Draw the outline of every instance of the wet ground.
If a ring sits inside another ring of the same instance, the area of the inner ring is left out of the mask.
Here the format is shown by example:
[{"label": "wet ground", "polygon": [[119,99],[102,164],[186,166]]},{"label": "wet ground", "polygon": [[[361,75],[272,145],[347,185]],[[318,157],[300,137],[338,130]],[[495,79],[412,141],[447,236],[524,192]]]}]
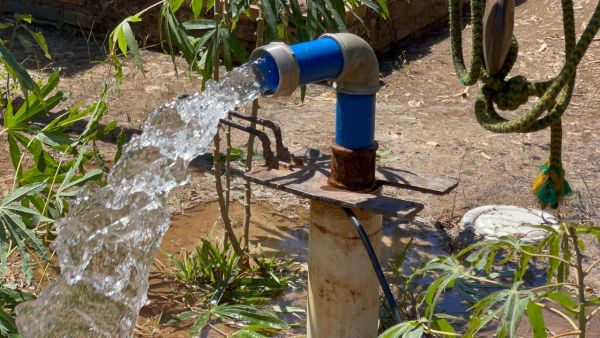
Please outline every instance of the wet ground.
[{"label": "wet ground", "polygon": [[[381,58],[383,88],[378,95],[376,138],[379,143],[380,163],[391,167],[408,168],[425,173],[459,177],[460,185],[453,193],[441,197],[395,189],[385,189],[384,194],[422,203],[426,206],[417,218],[409,221],[385,218],[384,258],[394,258],[412,235],[417,237],[405,268],[415,267],[433,254],[446,253],[449,249],[447,238],[433,226],[440,219],[450,224],[471,208],[487,204],[512,204],[527,207],[537,206],[530,192],[530,185],[537,172],[537,167],[547,159],[549,144],[549,130],[531,134],[493,134],[482,129],[475,120],[472,109],[478,86],[466,89],[459,85],[453,70],[447,28],[443,27],[393,50]],[[192,248],[201,238],[222,236],[213,178],[206,162],[199,160],[193,168],[190,183],[172,194],[169,201],[173,211],[173,224],[166,236],[152,278],[149,303],[142,311],[136,335],[140,337],[186,337],[186,326],[163,325],[171,316],[182,310],[182,303],[172,295],[166,254],[179,254]],[[600,126],[598,120],[600,105],[600,41],[595,41],[582,61],[572,102],[563,119],[564,131],[563,159],[568,178],[576,193],[555,213],[564,219],[598,223],[600,206]],[[305,270],[308,215],[307,202],[287,194],[254,185],[253,223],[251,229],[251,242],[280,255],[295,259],[300,276],[299,288],[286,294],[282,302],[301,307],[305,305],[302,277]],[[130,133],[138,133],[148,111],[180,94],[194,91],[199,85],[198,80],[181,66],[177,77],[169,57],[155,51],[144,50],[147,74],[141,75],[129,62],[124,70],[125,79],[119,91],[114,90],[105,121],[115,120]],[[522,47],[513,74],[524,74],[531,80],[545,80],[556,74],[562,66],[564,57],[560,6],[556,0],[518,1],[515,33]],[[283,99],[261,99],[261,116],[278,122],[282,128],[285,142],[293,152],[300,153],[308,146],[327,152],[334,129],[335,96],[330,86],[309,85],[305,102],[301,103],[299,95]],[[110,68],[107,64],[90,62],[104,60],[101,48],[106,43],[78,32],[56,32],[48,28],[47,36],[55,59],[45,70],[60,67],[63,74],[61,87],[72,92],[69,104],[82,100],[88,104],[96,98],[104,82],[113,82]],[[5,136],[0,137],[0,190],[6,190],[12,182]],[[574,0],[579,34],[596,4],[595,0]],[[597,243],[585,238],[587,245],[586,255],[591,262],[600,256]],[[243,195],[242,180],[237,176],[232,183],[232,197],[239,202]],[[599,270],[589,277],[589,292],[598,294],[600,287]],[[209,331],[207,337],[218,337],[229,328],[219,325]],[[243,211],[241,204],[234,203],[235,224],[240,225]],[[100,148],[110,158],[115,148],[113,142],[105,142]],[[244,147],[246,135],[234,133],[234,145]],[[594,333],[589,337],[600,336],[598,322],[594,322]],[[520,331],[521,336],[530,337],[529,329],[524,326]],[[557,324],[553,332],[562,332],[568,328]],[[548,316],[547,323],[559,323]],[[465,30],[468,39],[471,28],[467,26]],[[294,321],[302,322],[301,312]],[[524,108],[507,116],[524,112]]]}]

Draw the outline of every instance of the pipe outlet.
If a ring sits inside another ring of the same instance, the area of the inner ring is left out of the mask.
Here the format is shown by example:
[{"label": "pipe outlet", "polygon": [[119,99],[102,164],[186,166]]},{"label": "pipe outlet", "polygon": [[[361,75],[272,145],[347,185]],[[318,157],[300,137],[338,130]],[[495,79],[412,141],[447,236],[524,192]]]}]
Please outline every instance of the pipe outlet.
[{"label": "pipe outlet", "polygon": [[256,49],[251,54],[250,59],[255,62],[255,68],[259,77],[259,81],[268,95],[273,96],[289,96],[295,91],[299,84],[300,72],[299,66],[292,51],[289,46],[281,42],[272,42],[272,43]]}]

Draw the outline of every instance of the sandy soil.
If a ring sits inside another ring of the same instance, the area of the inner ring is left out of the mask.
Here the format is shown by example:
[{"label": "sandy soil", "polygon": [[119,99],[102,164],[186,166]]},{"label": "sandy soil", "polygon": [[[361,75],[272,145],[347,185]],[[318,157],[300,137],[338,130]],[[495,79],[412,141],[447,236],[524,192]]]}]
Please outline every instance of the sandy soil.
[{"label": "sandy soil", "polygon": [[[440,253],[444,238],[433,225],[440,219],[456,220],[470,208],[487,204],[512,204],[528,207],[537,206],[529,190],[538,166],[547,159],[549,144],[549,131],[527,134],[491,134],[478,125],[472,112],[477,86],[467,89],[460,86],[453,71],[447,27],[442,27],[404,45],[381,57],[382,88],[378,96],[376,138],[380,145],[381,163],[391,167],[408,168],[425,173],[460,177],[460,185],[453,193],[442,197],[386,188],[385,194],[423,203],[426,207],[417,218],[409,223],[387,218],[384,257],[392,257],[410,236],[417,235],[419,244],[408,260],[415,265],[433,253]],[[580,65],[576,87],[572,102],[564,117],[564,166],[575,193],[557,213],[564,219],[589,223],[598,222],[600,202],[600,126],[597,121],[600,107],[600,43],[594,42]],[[139,132],[146,115],[153,107],[198,88],[199,84],[195,76],[187,73],[181,61],[177,77],[169,57],[154,51],[144,50],[147,73],[141,74],[128,62],[124,70],[125,80],[119,91],[113,91],[105,121],[117,120],[120,126],[132,133]],[[513,74],[522,74],[531,80],[545,80],[556,74],[562,66],[564,57],[560,8],[555,0],[518,1],[515,33],[522,47]],[[278,122],[282,128],[285,142],[293,152],[301,152],[308,146],[327,152],[334,131],[335,97],[331,88],[321,85],[309,85],[305,102],[301,104],[299,95],[283,99],[261,99],[261,116]],[[255,206],[251,241],[294,257],[300,264],[305,263],[307,230],[307,201],[254,185]],[[80,32],[56,32],[48,27],[47,35],[55,59],[46,70],[60,67],[63,74],[61,87],[73,93],[67,105],[80,101],[88,103],[94,100],[105,82],[113,83],[110,67],[104,63],[90,62],[103,60],[102,47],[105,42],[83,38]],[[201,160],[193,167],[190,183],[172,194],[169,201],[174,212],[173,225],[163,242],[163,251],[177,255],[190,248],[202,237],[206,237],[218,217],[210,166]],[[150,303],[139,318],[137,335],[141,337],[184,337],[187,326],[167,326],[163,324],[180,308],[170,291],[170,280],[163,265],[168,263],[162,253],[152,280]],[[6,190],[12,182],[6,140],[3,135],[0,139],[0,190]],[[575,0],[578,34],[596,5],[595,0]],[[301,289],[286,295],[286,301],[296,306],[304,306],[304,295]],[[585,239],[588,244],[586,254],[591,261],[600,256],[597,242]],[[242,181],[238,176],[233,183],[233,197],[239,200],[242,195]],[[599,293],[600,278],[590,278],[590,292]],[[246,135],[234,133],[234,144],[241,147],[246,141]],[[100,147],[105,154],[112,155],[115,144],[107,142]],[[238,205],[234,210],[239,225],[242,210]],[[218,331],[213,330],[206,336],[219,337]],[[521,333],[525,337],[530,335],[524,326]],[[464,29],[468,39],[470,29]],[[213,235],[222,236],[218,229]],[[509,116],[523,113],[523,109]]]}]

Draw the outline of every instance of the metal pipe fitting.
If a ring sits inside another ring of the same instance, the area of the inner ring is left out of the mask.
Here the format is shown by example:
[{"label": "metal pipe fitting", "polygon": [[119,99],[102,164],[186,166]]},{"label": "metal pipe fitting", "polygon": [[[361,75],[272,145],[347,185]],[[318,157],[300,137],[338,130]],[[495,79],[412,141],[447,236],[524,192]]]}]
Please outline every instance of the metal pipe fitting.
[{"label": "metal pipe fitting", "polygon": [[259,75],[261,84],[267,95],[274,96],[288,96],[292,94],[298,86],[300,77],[300,71],[299,66],[292,51],[289,46],[281,42],[273,42],[269,44],[255,49],[251,54],[250,59],[255,62],[256,73]]},{"label": "metal pipe fitting", "polygon": [[328,179],[328,183],[332,186],[342,189],[357,192],[372,192],[376,184],[375,172],[376,166],[376,151],[378,147],[377,141],[371,148],[354,150],[343,147],[333,141],[331,147],[331,174]]},{"label": "metal pipe fitting", "polygon": [[335,34],[323,34],[320,39],[325,38],[329,38],[335,40],[340,47],[343,57],[344,62],[342,71],[336,78],[336,90],[340,93],[352,95],[373,95],[377,93],[380,87],[379,82],[379,64],[375,53],[368,43],[364,40],[356,35],[349,33],[339,33]]}]

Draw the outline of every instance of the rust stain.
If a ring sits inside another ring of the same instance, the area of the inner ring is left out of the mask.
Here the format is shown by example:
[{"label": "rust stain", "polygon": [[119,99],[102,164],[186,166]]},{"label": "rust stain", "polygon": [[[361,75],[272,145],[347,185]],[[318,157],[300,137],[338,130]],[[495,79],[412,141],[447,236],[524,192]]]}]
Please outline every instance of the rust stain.
[{"label": "rust stain", "polygon": [[332,141],[331,148],[332,153],[331,160],[331,175],[329,178],[329,184],[337,188],[358,192],[368,192],[372,190],[376,182],[375,175],[377,142],[369,149],[353,150],[342,147]]},{"label": "rust stain", "polygon": [[[312,225],[321,232],[327,234],[331,234],[335,236],[340,237],[339,234],[330,231],[325,227],[315,222],[312,222]],[[382,232],[382,228],[380,226],[375,232],[367,234],[369,238]],[[353,240],[358,240],[361,238],[357,235],[347,237],[343,237],[344,239]]]}]

